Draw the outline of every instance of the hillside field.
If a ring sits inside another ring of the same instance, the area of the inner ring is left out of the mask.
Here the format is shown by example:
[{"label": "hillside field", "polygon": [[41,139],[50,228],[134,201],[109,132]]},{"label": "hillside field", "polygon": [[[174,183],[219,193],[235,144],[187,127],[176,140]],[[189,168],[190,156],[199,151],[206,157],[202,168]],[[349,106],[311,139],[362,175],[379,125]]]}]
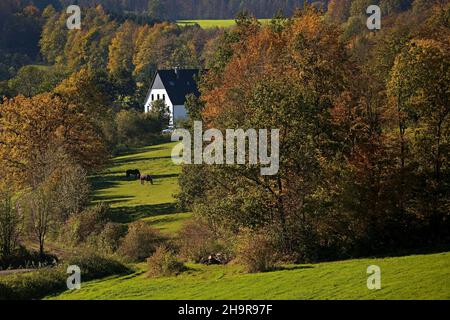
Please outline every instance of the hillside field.
[{"label": "hillside field", "polygon": [[[237,24],[236,23],[234,19],[229,19],[227,20],[179,20],[176,22],[180,25],[187,25],[198,24],[201,28],[205,29],[218,27],[221,28],[228,28],[233,26]],[[269,19],[260,19],[258,20],[262,23],[267,23],[271,20]]]},{"label": "hillside field", "polygon": [[[213,266],[189,265],[190,270],[178,276],[154,279],[145,276],[145,264],[139,265],[139,271],[131,275],[100,280],[84,284],[80,290],[67,292],[52,298],[57,299],[130,299],[137,300],[142,299],[157,300],[161,299],[188,300],[219,299],[282,300],[299,299],[303,300],[314,299],[440,299],[446,300],[450,299],[450,252],[441,254],[423,255],[381,259],[365,259],[307,265],[288,266],[283,270],[273,272],[254,274],[246,274],[237,266]],[[368,275],[366,273],[367,267],[374,264],[381,268],[381,290],[372,291],[367,289],[366,283]]]},{"label": "hillside field", "polygon": [[[81,290],[66,292],[51,299],[295,299],[450,299],[450,253],[433,254],[379,259],[364,259],[306,265],[298,265],[288,266],[278,271],[256,274],[245,274],[239,265],[217,266],[189,265],[189,270],[177,276],[157,279],[146,278],[146,263],[136,265],[136,272],[130,275],[99,280],[83,284]],[[177,177],[181,169],[173,164],[170,157],[171,149],[175,144],[170,143],[138,149],[131,153],[114,159],[111,168],[93,179],[94,189],[94,201],[104,201],[110,203],[116,214],[117,220],[125,223],[141,219],[170,235],[175,236],[183,221],[188,220],[191,214],[177,211],[173,196],[178,190]],[[382,290],[377,291],[369,291],[366,285],[367,277],[366,270],[369,265],[378,265],[381,269]],[[125,170],[137,168],[143,173],[152,174],[155,178],[155,185],[142,185],[137,181],[125,177]]]},{"label": "hillside field", "polygon": [[[167,234],[172,234],[179,229],[183,221],[190,217],[190,213],[181,212],[176,208],[174,196],[178,191],[178,178],[181,168],[173,164],[171,158],[172,142],[155,146],[141,148],[127,154],[113,159],[111,167],[99,175],[92,178],[93,190],[93,201],[107,203],[112,207],[115,222],[127,223],[142,219]],[[139,181],[132,178],[126,178],[125,172],[129,169],[139,169],[142,174],[150,174],[154,179],[154,185],[141,185]]]}]

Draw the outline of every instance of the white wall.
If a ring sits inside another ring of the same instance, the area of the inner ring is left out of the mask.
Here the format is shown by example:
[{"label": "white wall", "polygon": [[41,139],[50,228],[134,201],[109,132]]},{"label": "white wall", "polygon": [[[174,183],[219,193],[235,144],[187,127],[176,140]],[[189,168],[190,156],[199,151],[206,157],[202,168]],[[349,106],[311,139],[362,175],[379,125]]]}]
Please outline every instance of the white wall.
[{"label": "white wall", "polygon": [[158,100],[158,94],[159,96],[159,100],[161,100],[163,99],[163,95],[165,95],[165,102],[168,107],[169,107],[171,114],[173,114],[173,106],[172,102],[171,102],[166,90],[164,89],[153,89],[150,94],[145,104],[145,111],[146,113],[150,111],[151,110],[152,96],[153,95],[154,96],[154,100]]}]

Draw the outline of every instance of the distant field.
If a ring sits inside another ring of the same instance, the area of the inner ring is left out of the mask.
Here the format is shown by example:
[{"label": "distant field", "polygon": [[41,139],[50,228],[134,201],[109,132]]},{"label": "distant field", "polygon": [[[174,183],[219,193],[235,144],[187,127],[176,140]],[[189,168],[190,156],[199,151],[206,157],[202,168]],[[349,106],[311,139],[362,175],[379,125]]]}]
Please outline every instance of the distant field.
[{"label": "distant field", "polygon": [[[307,265],[291,266],[279,271],[255,274],[244,274],[239,266],[214,266],[190,265],[190,270],[178,276],[154,279],[145,276],[145,264],[139,265],[140,271],[131,275],[106,279],[83,284],[81,290],[69,291],[52,298],[57,299],[78,299],[82,300],[101,299],[147,299],[151,300],[170,299],[178,300],[227,299],[255,299],[259,300],[284,299],[297,299],[301,300],[318,299],[418,299],[423,300],[434,299],[450,300],[450,253],[422,255],[380,259],[363,259]],[[366,270],[369,265],[378,265],[381,269],[381,290],[369,291],[366,284],[367,278]]]},{"label": "distant field", "polygon": [[[178,24],[183,25],[199,24],[201,28],[205,29],[219,27],[226,28],[234,26],[236,23],[234,19],[229,19],[227,20],[181,20],[177,21]],[[272,19],[260,19],[258,20],[262,23],[267,23]]]},{"label": "distant field", "polygon": [[[92,179],[93,189],[93,200],[97,202],[101,201],[110,204],[116,222],[127,223],[142,219],[163,232],[173,234],[181,227],[183,221],[189,218],[191,214],[177,211],[173,195],[178,192],[178,176],[181,170],[179,166],[175,166],[171,159],[171,151],[174,144],[169,143],[156,146],[142,148],[135,150],[128,155],[114,158],[111,167]],[[126,178],[125,173],[129,169],[139,169],[142,174],[150,174],[155,178],[154,185],[142,185],[135,179]]]}]

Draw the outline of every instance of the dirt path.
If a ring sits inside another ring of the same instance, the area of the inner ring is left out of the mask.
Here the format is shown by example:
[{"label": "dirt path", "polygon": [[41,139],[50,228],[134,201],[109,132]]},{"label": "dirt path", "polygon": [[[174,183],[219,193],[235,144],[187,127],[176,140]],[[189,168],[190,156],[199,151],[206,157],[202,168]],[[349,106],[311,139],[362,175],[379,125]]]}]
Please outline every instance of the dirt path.
[{"label": "dirt path", "polygon": [[13,274],[24,273],[31,272],[37,269],[11,269],[13,270],[8,270],[0,271],[0,277],[9,275]]}]

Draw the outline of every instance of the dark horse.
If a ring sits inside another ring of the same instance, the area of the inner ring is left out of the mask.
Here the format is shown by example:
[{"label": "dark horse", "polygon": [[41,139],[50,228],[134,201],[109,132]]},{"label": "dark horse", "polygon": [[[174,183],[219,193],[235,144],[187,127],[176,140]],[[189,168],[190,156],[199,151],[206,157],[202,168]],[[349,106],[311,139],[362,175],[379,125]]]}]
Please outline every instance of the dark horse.
[{"label": "dark horse", "polygon": [[141,174],[139,170],[135,169],[136,170],[127,170],[126,173],[126,177],[129,178],[132,176],[136,177],[135,178],[135,179],[139,179]]},{"label": "dark horse", "polygon": [[152,186],[154,183],[153,184],[153,179],[150,175],[146,174],[143,174],[145,175],[141,175],[140,178],[141,184],[144,185],[146,181],[147,182],[150,182]]}]

